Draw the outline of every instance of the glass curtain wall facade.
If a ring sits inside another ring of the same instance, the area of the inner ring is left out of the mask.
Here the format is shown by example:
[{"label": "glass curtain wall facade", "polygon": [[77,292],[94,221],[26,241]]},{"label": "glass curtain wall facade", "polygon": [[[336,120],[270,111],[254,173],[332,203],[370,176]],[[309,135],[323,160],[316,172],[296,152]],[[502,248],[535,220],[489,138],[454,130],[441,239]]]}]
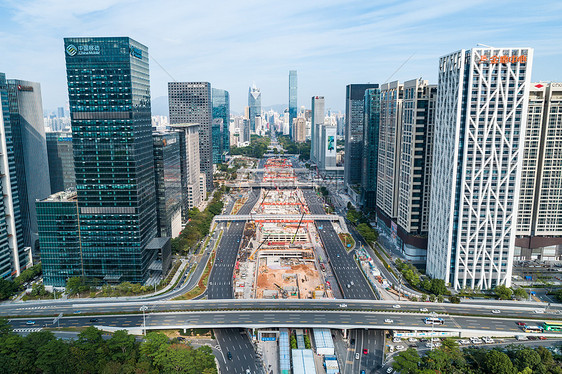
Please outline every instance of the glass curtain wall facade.
[{"label": "glass curtain wall facade", "polygon": [[74,159],[72,143],[72,132],[47,132],[46,136],[51,188],[52,193],[54,193],[76,187],[76,184],[74,170]]},{"label": "glass curtain wall facade", "polygon": [[127,37],[104,37],[100,38],[68,38],[64,40],[73,142],[82,249],[85,276],[102,279],[108,282],[120,282],[127,281],[144,283],[148,276],[148,267],[156,254],[146,248],[149,241],[156,236],[156,210],[153,149],[151,117],[149,70],[149,59],[147,47]]},{"label": "glass curtain wall facade", "polygon": [[225,90],[212,88],[212,109],[213,119],[222,119],[222,125],[221,132],[222,136],[220,146],[220,152],[221,156],[219,162],[224,162],[225,158],[225,154],[229,152],[230,148],[230,131],[229,127],[230,121],[230,103],[229,92]]},{"label": "glass curtain wall facade", "polygon": [[380,111],[380,88],[365,89],[364,102],[364,107],[365,115],[363,133],[363,154],[364,154],[362,166],[362,198],[364,210],[374,210],[376,206],[377,174],[378,168],[378,151],[379,133]]},{"label": "glass curtain wall facade", "polygon": [[256,116],[261,116],[261,93],[260,89],[255,86],[255,84],[249,87],[248,100],[248,116],[250,128],[250,131],[253,135],[256,131],[256,121],[255,123]]},{"label": "glass curtain wall facade", "polygon": [[289,73],[289,126],[290,132],[289,134],[291,139],[294,140],[294,130],[293,121],[297,116],[297,86],[298,82],[297,77],[297,70],[290,70]]}]

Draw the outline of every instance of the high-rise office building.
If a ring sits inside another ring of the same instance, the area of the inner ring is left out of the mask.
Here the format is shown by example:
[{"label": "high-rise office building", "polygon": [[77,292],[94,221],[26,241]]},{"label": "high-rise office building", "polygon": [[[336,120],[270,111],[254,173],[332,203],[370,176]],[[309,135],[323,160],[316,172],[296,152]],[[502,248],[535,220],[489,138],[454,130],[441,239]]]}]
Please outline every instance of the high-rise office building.
[{"label": "high-rise office building", "polygon": [[260,89],[253,84],[249,89],[248,98],[248,116],[250,127],[250,131],[252,134],[256,132],[256,127],[255,120],[256,116],[261,115],[261,93]]},{"label": "high-rise office building", "polygon": [[182,218],[183,224],[186,224],[189,218],[188,211],[193,208],[198,206],[201,202],[203,198],[203,194],[200,185],[200,144],[199,139],[200,129],[200,124],[181,124],[169,125],[172,129],[178,132],[179,136],[181,182]]},{"label": "high-rise office building", "polygon": [[526,48],[473,48],[452,53],[440,58],[434,139],[427,260],[427,272],[431,277],[443,279],[457,289],[466,287],[487,289],[502,284],[510,287],[511,279],[523,153],[523,143],[526,126],[533,50]]},{"label": "high-rise office building", "polygon": [[127,281],[144,283],[149,277],[149,267],[157,258],[158,254],[146,246],[157,234],[152,129],[149,72],[149,57],[147,47],[127,37],[79,37],[64,39],[73,142],[83,268],[83,273],[86,277],[102,279],[108,282],[120,282]]},{"label": "high-rise office building", "polygon": [[536,260],[543,261],[550,261],[559,260],[562,255],[562,154],[561,150],[562,138],[562,83],[533,83],[530,87],[528,116],[523,153],[523,159],[517,228],[517,236],[515,240],[515,259],[522,261]]},{"label": "high-rise office building", "polygon": [[44,285],[59,287],[64,287],[68,279],[72,277],[85,277],[89,274],[85,270],[83,261],[85,257],[80,242],[81,235],[79,215],[80,211],[76,190],[59,191],[47,198],[36,202],[43,277]]},{"label": "high-rise office building", "polygon": [[50,187],[49,172],[41,93],[40,83],[11,79],[6,81],[9,101],[10,121],[14,144],[16,174],[22,221],[24,246],[36,249],[37,239],[37,222],[35,201],[46,197],[50,195]]},{"label": "high-rise office building", "polygon": [[379,130],[378,159],[377,184],[377,200],[378,214],[383,214],[387,220],[396,220],[398,209],[398,196],[400,165],[400,154],[402,126],[402,113],[403,85],[396,81],[390,83],[386,83],[381,86],[381,112]]},{"label": "high-rise office building", "polygon": [[362,167],[354,167],[354,165],[362,165],[363,159],[363,135],[364,113],[364,102],[365,90],[373,88],[378,88],[378,84],[350,84],[346,86],[346,102],[345,125],[345,150],[344,173],[344,185],[349,188],[353,186],[356,187],[361,183],[362,171]]},{"label": "high-rise office building", "polygon": [[313,96],[311,100],[312,115],[311,118],[311,143],[310,160],[315,163],[318,163],[318,155],[320,147],[319,143],[320,141],[320,135],[318,131],[318,126],[323,125],[325,116],[325,101],[323,96]]},{"label": "high-rise office building", "polygon": [[212,112],[214,119],[222,118],[222,131],[221,129],[222,139],[220,145],[220,150],[221,158],[220,162],[224,162],[225,158],[224,156],[229,152],[230,148],[230,135],[229,131],[230,117],[230,103],[229,92],[225,90],[212,88]]},{"label": "high-rise office building", "polygon": [[213,116],[212,111],[211,84],[207,82],[168,82],[169,108],[169,120],[171,125],[189,123],[199,123],[200,159],[200,171],[206,175],[206,189],[211,192],[213,188],[212,143],[212,120]]},{"label": "high-rise office building", "polygon": [[294,120],[297,116],[297,87],[298,83],[297,76],[297,70],[290,70],[289,73],[289,113],[290,137],[293,141],[294,134],[292,125]]},{"label": "high-rise office building", "polygon": [[212,127],[212,139],[211,143],[212,145],[212,156],[213,164],[221,164],[223,155],[222,149],[223,135],[222,131],[223,131],[223,118],[213,118]]},{"label": "high-rise office building", "polygon": [[178,132],[172,131],[168,132],[157,132],[153,133],[154,147],[154,168],[155,176],[158,237],[176,237],[180,234],[182,226],[182,207],[181,168],[180,145],[180,136]]},{"label": "high-rise office building", "polygon": [[318,158],[318,168],[320,172],[327,173],[336,173],[335,169],[336,167],[336,143],[337,127],[333,125],[319,125],[318,128],[319,137]]},{"label": "high-rise office building", "polygon": [[58,107],[57,110],[57,116],[58,118],[62,118],[65,117],[65,112],[63,107]]},{"label": "high-rise office building", "polygon": [[47,131],[46,136],[47,151],[50,177],[50,186],[52,193],[54,193],[76,187],[76,183],[74,169],[74,158],[72,142],[72,133],[59,131]]},{"label": "high-rise office building", "polygon": [[372,88],[365,90],[364,103],[364,111],[363,144],[364,149],[363,152],[361,185],[362,191],[362,204],[364,209],[368,211],[374,211],[376,207],[377,176],[378,166],[378,152],[379,134],[380,112],[380,88]]},{"label": "high-rise office building", "polygon": [[306,122],[305,118],[301,117],[297,117],[299,118],[296,118],[293,124],[293,129],[294,141],[297,142],[301,143],[306,141]]},{"label": "high-rise office building", "polygon": [[18,185],[16,171],[16,151],[14,147],[18,138],[21,143],[18,128],[13,129],[10,120],[7,85],[4,73],[0,73],[0,190],[2,194],[0,201],[0,278],[8,278],[16,276],[30,263],[29,254],[29,247],[25,247],[21,211],[19,201]]}]

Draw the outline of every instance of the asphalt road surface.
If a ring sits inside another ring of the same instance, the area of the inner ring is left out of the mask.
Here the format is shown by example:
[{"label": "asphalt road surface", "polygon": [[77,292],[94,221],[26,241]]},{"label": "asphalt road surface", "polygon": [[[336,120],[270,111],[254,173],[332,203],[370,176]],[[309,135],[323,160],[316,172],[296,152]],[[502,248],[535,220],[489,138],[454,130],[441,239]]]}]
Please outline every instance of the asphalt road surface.
[{"label": "asphalt road surface", "polygon": [[[215,329],[215,335],[221,349],[221,355],[216,357],[219,363],[221,373],[245,374],[248,369],[252,374],[264,371],[257,362],[255,352],[246,333],[240,329]],[[229,352],[231,357],[229,360]]]}]

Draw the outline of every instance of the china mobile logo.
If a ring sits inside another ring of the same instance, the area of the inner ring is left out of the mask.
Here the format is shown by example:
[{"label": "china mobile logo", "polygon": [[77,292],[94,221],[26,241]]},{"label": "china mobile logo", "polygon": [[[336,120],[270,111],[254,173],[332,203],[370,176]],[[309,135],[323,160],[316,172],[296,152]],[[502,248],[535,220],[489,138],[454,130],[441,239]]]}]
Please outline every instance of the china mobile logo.
[{"label": "china mobile logo", "polygon": [[78,52],[77,48],[73,45],[71,44],[66,47],[66,51],[70,56],[74,56]]},{"label": "china mobile logo", "polygon": [[491,56],[482,55],[480,59],[479,64],[486,63],[492,64],[496,64],[501,63],[501,64],[514,63],[526,63],[527,61],[527,57],[526,55],[516,56],[506,56],[508,55],[499,56],[495,55]]}]

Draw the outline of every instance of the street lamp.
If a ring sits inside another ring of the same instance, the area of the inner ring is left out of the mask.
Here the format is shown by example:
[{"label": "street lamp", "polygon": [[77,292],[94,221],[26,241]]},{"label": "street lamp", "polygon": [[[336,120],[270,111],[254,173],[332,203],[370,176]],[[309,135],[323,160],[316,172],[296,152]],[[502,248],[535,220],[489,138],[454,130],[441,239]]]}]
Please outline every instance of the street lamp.
[{"label": "street lamp", "polygon": [[145,311],[148,310],[148,306],[144,305],[140,307],[140,311],[144,312],[143,313],[143,335],[146,335],[146,324]]},{"label": "street lamp", "polygon": [[437,313],[433,311],[430,314],[430,315],[432,319],[432,324],[431,322],[432,327],[430,349],[432,352],[434,344],[433,342],[434,334],[434,330],[435,320],[437,317]]}]

